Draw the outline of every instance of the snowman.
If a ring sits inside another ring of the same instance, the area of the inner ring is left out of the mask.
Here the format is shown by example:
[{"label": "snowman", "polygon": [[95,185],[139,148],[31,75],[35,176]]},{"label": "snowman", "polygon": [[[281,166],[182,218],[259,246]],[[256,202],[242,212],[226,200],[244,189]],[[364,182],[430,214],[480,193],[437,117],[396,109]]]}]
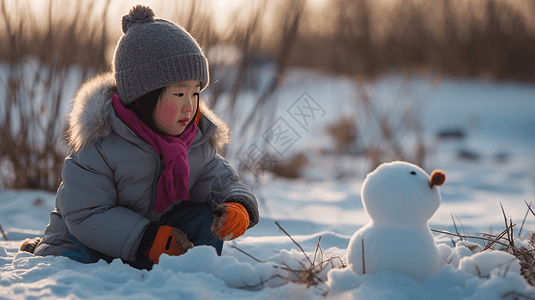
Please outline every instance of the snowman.
[{"label": "snowman", "polygon": [[397,161],[389,163],[384,163],[367,175],[362,186],[361,195],[364,208],[371,220],[367,225],[356,231],[350,240],[347,250],[347,257],[351,270],[357,274],[372,274],[384,271],[402,273],[416,280],[422,281],[435,274],[441,269],[442,263],[432,234],[428,225],[428,221],[440,205],[441,199],[438,186],[443,184],[446,176],[440,171],[435,170],[430,177],[422,168],[406,162]]}]

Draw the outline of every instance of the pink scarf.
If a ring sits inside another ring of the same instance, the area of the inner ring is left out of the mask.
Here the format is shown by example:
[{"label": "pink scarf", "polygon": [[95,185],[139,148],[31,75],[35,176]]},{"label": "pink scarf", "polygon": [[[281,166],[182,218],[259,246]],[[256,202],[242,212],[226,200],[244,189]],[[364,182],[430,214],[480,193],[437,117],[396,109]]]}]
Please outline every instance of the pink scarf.
[{"label": "pink scarf", "polygon": [[189,179],[189,164],[187,158],[187,150],[193,142],[197,133],[198,127],[192,122],[185,128],[184,132],[177,137],[165,135],[161,136],[152,131],[147,125],[140,120],[134,112],[124,107],[120,102],[119,95],[115,93],[112,98],[112,104],[117,116],[124,123],[141,138],[150,144],[156,152],[162,155],[165,166],[158,182],[157,189],[156,203],[153,210],[159,213],[163,213],[167,207],[173,205],[175,201],[183,201],[189,199],[189,191],[188,187]]}]

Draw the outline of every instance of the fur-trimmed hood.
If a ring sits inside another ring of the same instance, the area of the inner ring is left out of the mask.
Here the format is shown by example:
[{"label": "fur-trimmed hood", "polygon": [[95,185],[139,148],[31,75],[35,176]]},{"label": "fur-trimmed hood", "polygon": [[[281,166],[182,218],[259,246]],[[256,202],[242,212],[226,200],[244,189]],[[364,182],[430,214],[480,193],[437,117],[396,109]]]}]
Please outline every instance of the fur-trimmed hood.
[{"label": "fur-trimmed hood", "polygon": [[[67,137],[68,143],[72,148],[76,152],[93,142],[108,135],[111,131],[112,118],[116,117],[111,103],[113,94],[116,93],[116,83],[113,73],[107,73],[96,77],[88,81],[82,85],[73,101],[73,107],[69,117],[69,128],[67,132]],[[230,132],[228,127],[201,99],[200,104],[201,113],[210,121],[216,125],[216,129],[210,134],[209,141],[216,149],[221,150],[224,146],[230,142]],[[201,131],[203,130],[201,121],[200,127]]]}]

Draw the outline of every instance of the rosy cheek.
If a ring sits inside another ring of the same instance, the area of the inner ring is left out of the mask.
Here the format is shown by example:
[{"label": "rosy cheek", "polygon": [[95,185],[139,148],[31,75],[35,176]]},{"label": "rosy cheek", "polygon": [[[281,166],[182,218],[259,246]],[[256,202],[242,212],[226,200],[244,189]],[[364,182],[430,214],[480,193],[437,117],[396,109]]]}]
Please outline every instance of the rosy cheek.
[{"label": "rosy cheek", "polygon": [[164,123],[170,124],[174,123],[175,116],[177,115],[177,108],[169,102],[168,101],[164,101],[160,107],[160,117],[159,119]]}]

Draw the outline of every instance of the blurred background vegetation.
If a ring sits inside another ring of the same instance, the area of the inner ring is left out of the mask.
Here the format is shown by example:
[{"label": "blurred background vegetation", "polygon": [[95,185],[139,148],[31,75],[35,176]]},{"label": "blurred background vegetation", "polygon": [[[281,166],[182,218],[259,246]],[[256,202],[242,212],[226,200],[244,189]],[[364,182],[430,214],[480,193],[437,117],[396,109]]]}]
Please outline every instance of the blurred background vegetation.
[{"label": "blurred background vegetation", "polygon": [[[269,107],[274,94],[283,83],[285,71],[293,67],[302,67],[353,78],[356,83],[372,80],[392,69],[459,77],[483,77],[498,80],[512,80],[533,83],[535,78],[535,0],[292,0],[219,1],[209,0],[180,1],[138,1],[152,7],[157,17],[173,20],[191,33],[203,47],[209,58],[213,82],[210,87],[210,104],[217,107],[219,101],[230,101],[223,104],[233,113],[240,92],[249,89],[256,90],[255,108]],[[54,191],[61,180],[60,175],[64,157],[68,152],[63,139],[68,102],[82,82],[95,74],[109,71],[115,46],[120,35],[120,19],[135,3],[117,0],[93,0],[77,1],[57,0],[41,1],[19,0],[0,0],[0,152],[1,186],[12,188],[36,188]],[[409,160],[422,164],[426,153],[423,144],[404,154],[395,141],[395,129],[405,127],[388,124],[389,115],[373,115],[373,106],[363,89],[355,93],[364,109],[380,127],[379,135],[388,149],[378,149],[376,144],[361,145],[369,159],[377,165],[388,151],[393,158]],[[328,127],[328,132],[335,138],[340,152],[353,152],[360,125],[347,118]],[[263,74],[257,70],[268,62],[275,70],[263,88],[257,88]],[[421,128],[407,123],[406,127],[421,135]],[[251,122],[265,116],[251,113],[247,118]],[[297,173],[282,169],[281,174],[290,173],[295,177]]]}]

